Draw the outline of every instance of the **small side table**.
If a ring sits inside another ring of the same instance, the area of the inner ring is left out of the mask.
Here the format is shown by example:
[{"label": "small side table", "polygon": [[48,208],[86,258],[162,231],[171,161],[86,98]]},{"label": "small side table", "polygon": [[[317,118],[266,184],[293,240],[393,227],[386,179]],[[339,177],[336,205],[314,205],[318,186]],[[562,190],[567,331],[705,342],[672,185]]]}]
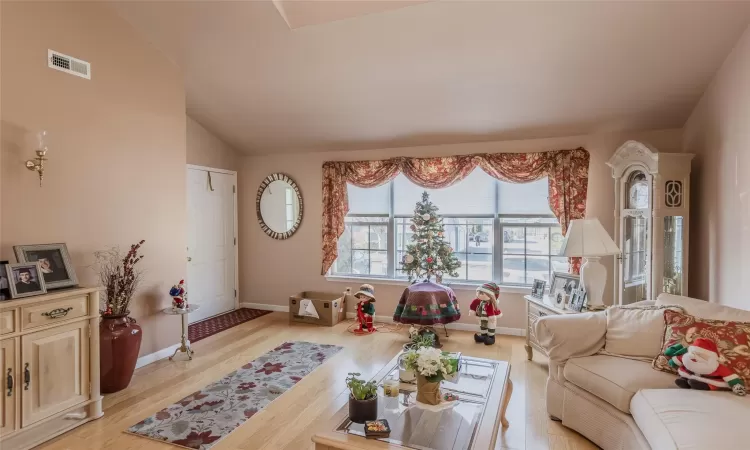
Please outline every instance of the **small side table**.
[{"label": "small side table", "polygon": [[551,315],[575,314],[575,311],[568,310],[556,305],[554,300],[548,295],[544,295],[542,299],[527,295],[523,297],[526,301],[526,340],[525,349],[527,353],[527,359],[532,361],[533,353],[533,348],[544,353],[542,348],[538,343],[536,337],[533,332],[533,324],[538,318]]},{"label": "small side table", "polygon": [[181,345],[176,349],[174,353],[169,359],[171,362],[178,352],[186,353],[188,357],[188,360],[192,360],[192,356],[195,352],[191,349],[187,334],[186,321],[186,315],[199,309],[199,305],[195,304],[191,304],[187,309],[174,309],[170,307],[164,309],[163,313],[171,315],[176,315],[180,316],[182,327]]}]

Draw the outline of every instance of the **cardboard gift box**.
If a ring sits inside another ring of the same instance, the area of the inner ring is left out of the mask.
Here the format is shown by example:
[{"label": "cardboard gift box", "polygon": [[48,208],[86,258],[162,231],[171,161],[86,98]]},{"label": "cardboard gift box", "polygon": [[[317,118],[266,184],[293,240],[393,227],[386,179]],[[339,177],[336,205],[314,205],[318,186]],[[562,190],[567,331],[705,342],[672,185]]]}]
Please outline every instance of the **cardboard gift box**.
[{"label": "cardboard gift box", "polygon": [[[333,326],[346,318],[346,303],[348,295],[344,293],[328,293],[309,291],[305,291],[289,297],[289,322],[296,322],[307,323],[325,326]],[[302,300],[310,300],[319,317],[304,315],[299,314]]]}]

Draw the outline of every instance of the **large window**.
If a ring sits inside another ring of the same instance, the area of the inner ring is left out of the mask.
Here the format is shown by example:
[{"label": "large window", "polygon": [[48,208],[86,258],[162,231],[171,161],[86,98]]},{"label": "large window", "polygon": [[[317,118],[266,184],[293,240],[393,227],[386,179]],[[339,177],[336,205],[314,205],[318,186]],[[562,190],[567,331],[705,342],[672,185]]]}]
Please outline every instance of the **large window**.
[{"label": "large window", "polygon": [[393,278],[406,278],[400,263],[412,235],[410,228],[413,211],[424,190],[428,191],[432,202],[436,204],[443,219],[445,233],[462,265],[458,272],[458,277],[445,277],[446,281],[482,282],[493,281],[508,285],[530,285],[535,278],[549,280],[553,271],[568,271],[567,258],[557,256],[563,239],[558,223],[547,205],[547,178],[532,183],[516,184],[495,180],[480,169],[476,170],[465,179],[449,188],[433,190],[420,188],[401,174],[391,182],[376,188],[364,189],[348,185],[349,211],[345,221],[345,231],[339,241],[339,256],[332,268],[333,275]]}]

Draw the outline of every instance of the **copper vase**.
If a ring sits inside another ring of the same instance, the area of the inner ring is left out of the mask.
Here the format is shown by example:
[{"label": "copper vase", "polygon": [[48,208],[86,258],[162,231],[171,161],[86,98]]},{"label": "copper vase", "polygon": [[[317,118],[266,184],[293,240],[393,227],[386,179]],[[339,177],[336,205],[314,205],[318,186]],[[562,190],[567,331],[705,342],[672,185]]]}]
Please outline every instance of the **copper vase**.
[{"label": "copper vase", "polygon": [[129,312],[118,315],[103,316],[100,325],[100,345],[101,393],[114,393],[126,388],[131,381],[136,365],[142,339],[142,330],[133,318],[128,317]]}]

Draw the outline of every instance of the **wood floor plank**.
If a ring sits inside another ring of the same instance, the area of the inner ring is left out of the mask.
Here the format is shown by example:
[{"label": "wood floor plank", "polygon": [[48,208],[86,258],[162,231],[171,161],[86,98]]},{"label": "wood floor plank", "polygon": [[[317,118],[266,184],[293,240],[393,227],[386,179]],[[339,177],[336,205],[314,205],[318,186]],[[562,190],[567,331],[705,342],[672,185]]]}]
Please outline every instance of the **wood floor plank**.
[{"label": "wood floor plank", "polygon": [[[160,360],[137,370],[129,388],[104,397],[105,414],[103,418],[80,427],[39,447],[46,450],[83,449],[100,449],[125,450],[136,449],[175,450],[174,446],[124,433],[126,429],[146,417],[217,380],[286,341],[300,340],[344,346],[343,350],[300,381],[294,388],[278,398],[216,445],[214,450],[299,450],[312,448],[311,438],[314,433],[324,427],[348,400],[344,379],[350,371],[360,372],[363,377],[370,377],[381,371],[406,341],[407,327],[400,327],[393,332],[380,332],[366,336],[355,336],[347,331],[350,321],[330,328],[301,324],[289,325],[286,313],[272,313],[212,336],[194,344],[196,353],[192,362]],[[445,351],[461,351],[464,355],[510,361],[514,391],[506,414],[511,427],[500,431],[496,449],[556,449],[587,450],[597,448],[580,435],[550,420],[546,414],[544,393],[548,368],[541,357],[527,362],[523,337],[498,336],[495,346],[474,343],[473,333],[451,330],[449,337],[440,336]]]}]

